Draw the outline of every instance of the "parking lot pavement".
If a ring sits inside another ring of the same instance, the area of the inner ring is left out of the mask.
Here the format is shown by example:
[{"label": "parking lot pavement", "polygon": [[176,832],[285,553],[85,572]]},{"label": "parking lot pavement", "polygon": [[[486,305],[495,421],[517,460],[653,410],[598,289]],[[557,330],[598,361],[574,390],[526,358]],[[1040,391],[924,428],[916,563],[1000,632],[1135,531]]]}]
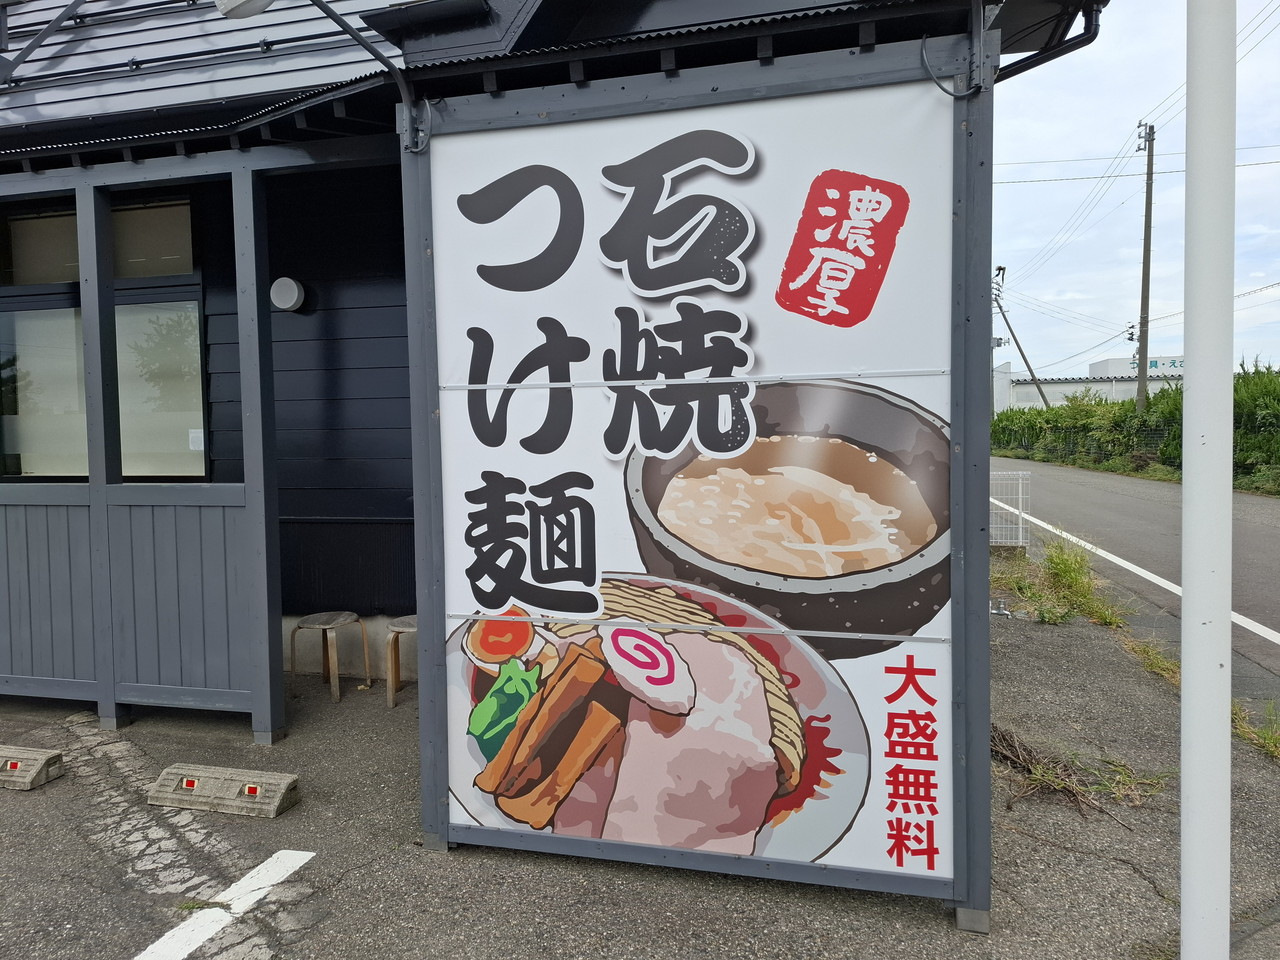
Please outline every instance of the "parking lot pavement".
[{"label": "parking lot pavement", "polygon": [[[1026,774],[998,762],[993,768],[994,904],[990,937],[958,932],[946,905],[928,900],[685,871],[473,847],[432,854],[418,845],[418,723],[413,686],[388,710],[381,684],[366,692],[346,684],[341,702],[333,704],[318,677],[298,677],[288,738],[271,747],[254,746],[243,716],[139,708],[133,726],[103,733],[81,704],[17,699],[0,699],[0,741],[65,750],[69,774],[32,793],[0,792],[0,941],[23,944],[23,958],[132,958],[193,915],[249,871],[283,849],[316,855],[190,955],[199,958],[348,958],[366,952],[385,958],[598,958],[921,960],[987,958],[1080,960],[1175,956],[1178,915],[1177,691],[1126,654],[1117,631],[1081,622],[1058,627],[993,617],[993,719],[1046,755],[1113,771],[1117,780],[1150,781],[1138,806],[1101,796],[1096,809],[1049,790],[1031,792]],[[1245,743],[1235,744],[1234,875],[1238,960],[1268,958],[1280,894],[1280,823],[1274,815],[1280,766]],[[148,807],[142,792],[160,770],[177,761],[299,774],[303,800],[276,820]]]}]

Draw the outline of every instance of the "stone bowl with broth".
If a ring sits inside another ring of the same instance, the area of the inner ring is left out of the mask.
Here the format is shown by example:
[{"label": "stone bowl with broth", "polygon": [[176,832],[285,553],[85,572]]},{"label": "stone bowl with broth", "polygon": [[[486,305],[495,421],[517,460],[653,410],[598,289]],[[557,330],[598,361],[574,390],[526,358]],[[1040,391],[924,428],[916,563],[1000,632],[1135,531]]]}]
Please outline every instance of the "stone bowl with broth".
[{"label": "stone bowl with broth", "polygon": [[760,385],[752,402],[758,436],[748,448],[728,458],[711,458],[690,447],[668,460],[633,453],[626,464],[625,479],[632,521],[644,566],[650,574],[701,585],[726,593],[783,622],[830,660],[877,653],[894,645],[892,640],[838,634],[910,635],[932,620],[950,598],[949,443],[945,421],[906,398],[874,386],[834,380]]}]

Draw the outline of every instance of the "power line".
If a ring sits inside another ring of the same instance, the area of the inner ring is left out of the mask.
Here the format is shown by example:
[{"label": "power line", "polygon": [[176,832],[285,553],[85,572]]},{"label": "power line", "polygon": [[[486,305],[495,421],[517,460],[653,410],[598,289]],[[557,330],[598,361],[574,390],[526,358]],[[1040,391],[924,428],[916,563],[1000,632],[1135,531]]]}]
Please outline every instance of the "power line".
[{"label": "power line", "polygon": [[1106,212],[1096,217],[1062,245],[1062,248],[1078,240],[1143,192],[1143,188],[1139,188]]},{"label": "power line", "polygon": [[1037,271],[1068,243],[1078,235],[1083,225],[1084,221],[1114,184],[1116,179],[1110,175],[1118,171],[1125,161],[1133,156],[1128,153],[1129,137],[1125,141],[1095,184],[1076,207],[1066,221],[1058,230],[1016,273],[1016,280],[1026,280]]},{"label": "power line", "polygon": [[[1273,288],[1280,287],[1280,282],[1275,282],[1234,295],[1233,299],[1238,300]],[[1153,318],[1152,323],[1182,316],[1185,311],[1178,311],[1172,313]],[[1250,309],[1254,306],[1259,306],[1264,304],[1255,304],[1242,308],[1238,308],[1233,312],[1238,312],[1242,309]],[[1270,300],[1263,303],[1275,302]]]},{"label": "power line", "polygon": [[1274,298],[1254,304],[1251,304],[1247,306],[1235,308],[1234,313],[1242,312],[1246,310],[1273,303],[1280,302],[1280,298]]},{"label": "power line", "polygon": [[1243,292],[1234,296],[1233,299],[1238,299],[1271,289],[1278,287],[1280,287],[1280,281],[1272,283]]},{"label": "power line", "polygon": [[[1109,344],[1113,341],[1125,336],[1125,331],[1107,339],[1067,357],[1051,362],[1039,365],[1039,370],[1043,372],[1062,365],[1094,351]],[[1235,313],[1272,303],[1280,302],[1280,298],[1273,298],[1260,303],[1236,308]],[[1274,284],[1268,286],[1280,286],[1280,284]],[[1167,316],[1177,316],[1177,314]],[[1244,296],[1248,294],[1237,295]]]},{"label": "power line", "polygon": [[[1020,161],[1006,161],[994,163],[993,166],[1024,165],[1095,162],[1107,161],[1113,158],[1101,157],[1048,159]],[[1245,150],[1272,149],[1280,148],[1279,144],[1236,147],[1237,152]],[[1157,152],[1156,157],[1186,156],[1184,151]]]},{"label": "power line", "polygon": [[1052,319],[1098,332],[1109,332],[1117,328],[1115,323],[1075,312],[1041,301],[1026,297],[1011,290],[1006,290],[1005,295],[1022,308]]},{"label": "power line", "polygon": [[1082,320],[1103,324],[1109,327],[1116,326],[1113,322],[1063,306],[1063,305],[1042,299],[1020,291],[1012,290],[1004,290],[1005,295],[1011,295],[1019,299],[1043,306],[1062,313],[1070,315]]},{"label": "power line", "polygon": [[[1272,0],[1268,7],[1264,7],[1249,20],[1237,33],[1236,45],[1237,49],[1256,32],[1280,9],[1280,0]],[[1167,125],[1183,113],[1186,109],[1184,104],[1167,117],[1163,116],[1173,105],[1185,99],[1185,81],[1171,94],[1161,101],[1161,105],[1176,94],[1176,99],[1159,114],[1151,118],[1153,122],[1163,118],[1163,123]],[[1247,50],[1240,54],[1236,59],[1237,65],[1280,27],[1279,20]]]},{"label": "power line", "polygon": [[[993,184],[1014,184],[1083,181],[1087,181],[1104,179],[1104,175],[1094,176],[1068,177],[993,181]],[[1236,169],[1263,165],[1280,164],[1280,160],[1272,160],[1270,161],[1260,161],[1236,164]],[[1111,179],[1146,176],[1144,172],[1136,173],[1119,173],[1110,175]],[[1185,169],[1155,171],[1155,176],[1186,173]]]},{"label": "power line", "polygon": [[[1242,29],[1237,41],[1237,47],[1246,40],[1254,33],[1276,12],[1278,5],[1273,2],[1271,11],[1259,20],[1262,11],[1255,15]],[[1280,24],[1272,26],[1248,51],[1241,55],[1240,60],[1255,48],[1273,32]],[[1250,30],[1249,26],[1255,21],[1259,21]]]},{"label": "power line", "polygon": [[[1047,363],[1040,364],[1039,368],[1042,372],[1062,365],[1109,344],[1127,334],[1127,329],[1117,334],[1067,357]],[[1275,288],[1280,287],[1280,281],[1242,292],[1234,296],[1236,300]],[[1234,312],[1241,312],[1248,309],[1273,303],[1280,302],[1280,298],[1273,298],[1254,304],[1235,308]],[[1181,311],[1152,319],[1152,323],[1183,315]],[[1005,289],[1006,296],[1013,292]]]},{"label": "power line", "polygon": [[[1083,179],[1095,180],[1094,186],[1074,210],[1062,227],[1025,263],[1015,271],[1015,280],[1027,280],[1083,231],[1083,222],[1115,183],[1129,143],[1127,138],[1100,177]],[[1273,0],[1253,17],[1236,34],[1236,49],[1280,9],[1280,0]],[[1149,122],[1154,123],[1162,119],[1170,107],[1185,99],[1185,82],[1160,101],[1148,114]],[[1278,22],[1252,46],[1237,58],[1237,64],[1254,50],[1279,26]],[[1167,119],[1171,120],[1185,111],[1185,104]],[[1171,100],[1168,107],[1163,106]]]},{"label": "power line", "polygon": [[1068,357],[1046,364],[1041,365],[1041,371],[1046,370],[1061,365],[1100,348],[1126,335],[1124,331]]}]

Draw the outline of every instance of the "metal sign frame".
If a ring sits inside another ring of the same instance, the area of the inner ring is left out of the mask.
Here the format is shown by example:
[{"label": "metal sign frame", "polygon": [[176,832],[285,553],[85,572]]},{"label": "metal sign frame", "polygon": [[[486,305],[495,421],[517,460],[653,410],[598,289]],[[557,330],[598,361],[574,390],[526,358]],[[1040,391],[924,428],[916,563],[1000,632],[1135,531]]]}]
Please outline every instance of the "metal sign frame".
[{"label": "metal sign frame", "polygon": [[892,873],[450,824],[446,709],[444,563],[441,442],[431,198],[431,150],[402,156],[413,422],[417,597],[420,614],[422,815],[428,845],[438,849],[461,842],[926,896],[952,902],[961,928],[986,931],[990,902],[989,674],[987,605],[988,545],[991,140],[993,45],[962,36],[879,46],[869,51],[844,50],[584,83],[451,99],[430,103],[432,138],[463,132],[571,122],[932,79],[953,98],[951,349],[952,669],[955,880],[896,875]]}]

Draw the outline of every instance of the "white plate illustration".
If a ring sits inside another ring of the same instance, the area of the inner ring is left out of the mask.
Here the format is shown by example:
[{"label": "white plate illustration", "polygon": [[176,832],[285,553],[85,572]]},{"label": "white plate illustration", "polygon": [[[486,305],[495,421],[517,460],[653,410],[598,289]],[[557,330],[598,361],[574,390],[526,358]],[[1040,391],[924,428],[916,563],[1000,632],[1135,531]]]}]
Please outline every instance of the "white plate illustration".
[{"label": "white plate illustration", "polygon": [[[865,799],[870,774],[868,732],[848,687],[830,664],[784,626],[739,601],[699,586],[638,574],[605,574],[603,578],[650,590],[666,587],[700,606],[778,667],[804,725],[806,750],[795,791],[772,800],[754,838],[754,855],[803,862],[817,860],[841,839],[853,823]],[[452,631],[446,643],[451,811],[452,822],[523,831],[534,829],[499,810],[493,796],[473,784],[487,762],[474,738],[466,733],[467,721],[475,702],[472,691],[476,668],[463,650],[463,640],[474,621],[468,620]],[[703,849],[695,843],[681,844],[682,848]],[[553,825],[542,832],[555,833]]]}]

